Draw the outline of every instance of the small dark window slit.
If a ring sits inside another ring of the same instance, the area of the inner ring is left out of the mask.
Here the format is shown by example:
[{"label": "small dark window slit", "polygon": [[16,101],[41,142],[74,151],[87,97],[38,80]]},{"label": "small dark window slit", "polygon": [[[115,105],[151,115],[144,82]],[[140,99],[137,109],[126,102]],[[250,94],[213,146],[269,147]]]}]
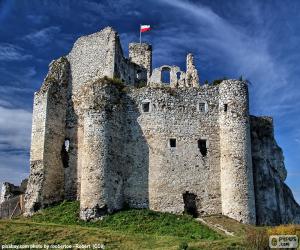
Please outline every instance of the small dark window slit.
[{"label": "small dark window slit", "polygon": [[206,110],[205,103],[199,103],[199,110],[201,113],[205,113]]},{"label": "small dark window slit", "polygon": [[224,112],[227,112],[228,108],[228,104],[224,104]]},{"label": "small dark window slit", "polygon": [[63,165],[64,168],[68,168],[69,166],[69,154],[68,154],[70,146],[70,142],[69,139],[67,139],[63,142],[65,143],[62,145],[61,153],[61,157]]},{"label": "small dark window slit", "polygon": [[202,156],[206,156],[207,154],[207,144],[206,140],[201,139],[199,140],[198,141],[198,147]]},{"label": "small dark window slit", "polygon": [[176,139],[170,139],[170,146],[171,148],[175,148],[176,146]]}]

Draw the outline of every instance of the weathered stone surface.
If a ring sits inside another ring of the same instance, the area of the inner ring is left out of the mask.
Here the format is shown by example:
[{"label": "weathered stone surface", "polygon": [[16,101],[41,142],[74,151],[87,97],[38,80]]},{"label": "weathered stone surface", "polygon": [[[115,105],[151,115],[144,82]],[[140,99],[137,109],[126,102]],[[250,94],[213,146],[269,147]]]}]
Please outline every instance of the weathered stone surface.
[{"label": "weathered stone surface", "polygon": [[[152,47],[146,44],[131,44],[129,50],[130,59],[124,58],[118,35],[113,29],[108,27],[101,31],[78,39],[69,55],[51,64],[48,75],[40,91],[35,94],[32,133],[31,158],[31,171],[26,196],[26,214],[30,214],[42,207],[63,199],[80,200],[80,217],[85,220],[97,219],[104,214],[127,207],[138,208],[149,208],[154,210],[178,213],[187,212],[197,216],[221,213],[244,223],[273,224],[292,222],[299,222],[299,207],[288,188],[284,183],[286,176],[282,153],[274,140],[273,127],[268,125],[269,121],[262,118],[249,119],[248,88],[246,82],[234,80],[226,80],[217,85],[199,85],[199,79],[192,55],[188,53],[186,73],[178,67],[165,65],[151,71]],[[167,87],[162,81],[162,73],[165,69],[170,71],[170,83]],[[141,83],[148,84],[141,88]]]},{"label": "weathered stone surface", "polygon": [[29,215],[41,208],[49,204],[62,200],[64,196],[64,191],[63,187],[64,179],[63,164],[61,155],[65,139],[65,129],[67,101],[67,88],[69,81],[69,61],[64,57],[52,62],[49,67],[49,71],[40,90],[35,93],[33,114],[32,137],[30,159],[31,169],[25,199],[25,213]]},{"label": "weathered stone surface", "polygon": [[0,204],[12,198],[24,193],[24,190],[25,192],[26,188],[25,186],[25,190],[24,189],[23,190],[24,186],[21,188],[20,186],[16,186],[10,183],[6,182],[5,181],[2,185],[1,189],[0,200]]},{"label": "weathered stone surface", "polygon": [[277,144],[274,138],[273,119],[270,117],[257,117],[251,116],[251,129],[252,151],[254,179],[256,199],[257,223],[261,225],[271,225],[293,223],[300,223],[300,207],[296,202],[290,189],[284,182],[287,174],[284,164],[284,159],[282,149]]},{"label": "weathered stone surface", "polygon": [[[146,43],[130,43],[129,46],[129,60],[134,63],[142,67],[142,68],[146,69],[147,74],[145,78],[142,80],[145,80],[147,83],[147,79],[149,79],[152,73],[152,46]],[[141,73],[140,71],[139,74]]]},{"label": "weathered stone surface", "polygon": [[187,56],[186,63],[187,64],[186,69],[186,86],[189,87],[197,87],[199,84],[199,78],[197,70],[194,64],[194,59],[192,54],[190,52]]},{"label": "weathered stone surface", "polygon": [[224,214],[243,223],[256,224],[255,203],[253,184],[253,177],[251,151],[250,130],[248,96],[248,88],[246,82],[234,81],[222,81],[219,86],[220,95],[219,98],[219,123],[220,127],[221,175],[222,210]]}]

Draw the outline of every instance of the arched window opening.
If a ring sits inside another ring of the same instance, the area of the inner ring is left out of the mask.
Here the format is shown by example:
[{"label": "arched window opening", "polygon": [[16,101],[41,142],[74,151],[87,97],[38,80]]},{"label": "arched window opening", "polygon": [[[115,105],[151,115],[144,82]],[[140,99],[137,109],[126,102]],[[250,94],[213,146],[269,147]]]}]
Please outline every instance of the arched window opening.
[{"label": "arched window opening", "polygon": [[161,79],[162,83],[167,84],[167,85],[170,84],[170,68],[165,67],[165,68],[162,69],[161,74]]},{"label": "arched window opening", "polygon": [[177,72],[176,75],[178,80],[179,80],[181,76],[181,72]]}]

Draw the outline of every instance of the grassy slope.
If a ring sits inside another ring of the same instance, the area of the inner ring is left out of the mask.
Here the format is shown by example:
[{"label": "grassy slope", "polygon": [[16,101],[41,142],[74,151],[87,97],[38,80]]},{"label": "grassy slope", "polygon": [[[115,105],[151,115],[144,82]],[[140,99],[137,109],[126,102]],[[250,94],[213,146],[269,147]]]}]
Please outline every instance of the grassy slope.
[{"label": "grassy slope", "polygon": [[108,249],[177,249],[181,242],[187,242],[191,249],[227,249],[227,247],[241,244],[241,238],[237,237],[227,237],[218,234],[207,227],[198,223],[189,216],[179,216],[166,213],[160,213],[147,210],[132,210],[122,211],[106,217],[103,220],[95,222],[83,222],[78,219],[78,214],[79,206],[77,202],[65,202],[60,205],[43,210],[39,213],[29,219],[21,218],[10,221],[0,220],[0,242],[7,244],[10,243],[20,244],[41,243],[48,244],[105,243]]}]

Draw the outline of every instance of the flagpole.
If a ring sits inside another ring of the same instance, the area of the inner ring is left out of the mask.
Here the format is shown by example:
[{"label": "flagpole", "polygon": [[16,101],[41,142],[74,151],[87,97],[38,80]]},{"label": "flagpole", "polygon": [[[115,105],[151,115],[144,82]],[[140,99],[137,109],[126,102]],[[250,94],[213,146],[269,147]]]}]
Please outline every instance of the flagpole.
[{"label": "flagpole", "polygon": [[141,24],[140,26],[140,45],[141,43]]}]

